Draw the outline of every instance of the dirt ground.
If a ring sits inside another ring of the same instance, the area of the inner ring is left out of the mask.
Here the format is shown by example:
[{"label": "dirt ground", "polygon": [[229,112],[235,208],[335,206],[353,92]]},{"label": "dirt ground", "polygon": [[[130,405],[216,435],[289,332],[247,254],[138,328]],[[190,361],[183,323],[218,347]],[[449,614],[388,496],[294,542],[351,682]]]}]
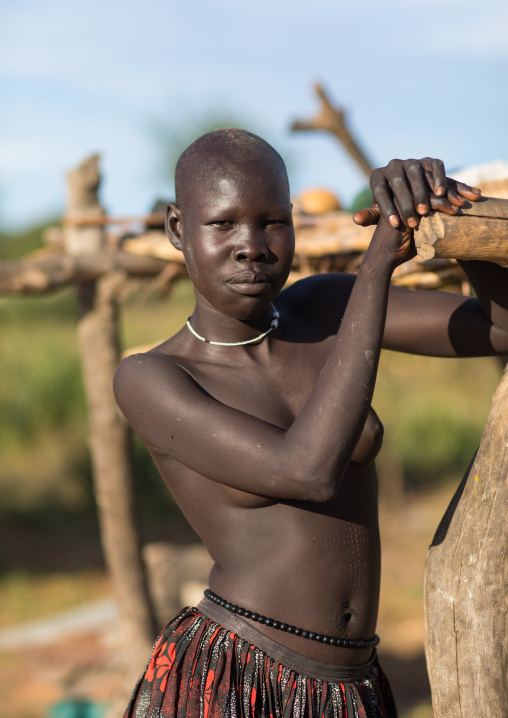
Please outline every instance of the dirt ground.
[{"label": "dirt ground", "polygon": [[[430,690],[426,672],[423,648],[423,591],[422,582],[426,550],[455,487],[451,486],[431,493],[407,497],[398,503],[382,501],[380,514],[383,546],[383,565],[381,603],[378,631],[381,637],[380,658],[394,691],[402,718],[431,718]],[[97,718],[103,714],[105,706],[126,690],[115,619],[107,619],[108,611],[114,611],[113,603],[107,600],[108,584],[104,576],[103,619],[84,627],[54,632],[49,638],[23,639],[14,647],[2,647],[1,641],[6,629],[0,635],[0,718],[55,718],[65,714],[56,712],[54,706],[65,700],[89,701],[93,706],[82,704],[79,716]]]}]

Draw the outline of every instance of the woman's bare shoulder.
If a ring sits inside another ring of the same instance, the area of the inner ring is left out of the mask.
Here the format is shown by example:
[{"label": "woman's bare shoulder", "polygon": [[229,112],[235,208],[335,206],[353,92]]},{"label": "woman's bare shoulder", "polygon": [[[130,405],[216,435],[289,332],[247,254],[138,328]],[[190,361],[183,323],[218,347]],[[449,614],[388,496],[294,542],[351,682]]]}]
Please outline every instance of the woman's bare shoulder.
[{"label": "woman's bare shoulder", "polygon": [[356,275],[348,273],[327,273],[325,274],[316,274],[297,281],[284,289],[279,296],[278,301],[293,308],[299,308],[303,311],[310,309],[328,307],[335,302],[343,302],[347,303],[355,282]]},{"label": "woman's bare shoulder", "polygon": [[316,341],[323,337],[335,335],[338,330],[355,282],[355,275],[342,273],[330,273],[310,276],[295,283],[283,290],[277,299],[277,306],[282,316],[292,317],[291,326],[298,329],[298,333],[308,334],[307,341],[311,335]]},{"label": "woman's bare shoulder", "polygon": [[192,377],[179,360],[178,351],[172,351],[170,340],[146,352],[134,353],[129,355],[122,360],[115,371],[113,386],[115,397],[120,408],[130,422],[133,408],[144,405],[147,397],[156,394],[162,390],[166,393],[176,390],[185,391],[185,387],[194,384]]}]

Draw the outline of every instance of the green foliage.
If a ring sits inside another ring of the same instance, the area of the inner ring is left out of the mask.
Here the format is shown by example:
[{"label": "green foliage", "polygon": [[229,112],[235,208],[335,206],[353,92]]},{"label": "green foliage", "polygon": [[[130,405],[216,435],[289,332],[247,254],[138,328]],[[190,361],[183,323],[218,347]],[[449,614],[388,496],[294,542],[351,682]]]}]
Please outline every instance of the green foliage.
[{"label": "green foliage", "polygon": [[370,207],[373,203],[372,191],[367,187],[362,190],[356,195],[348,209],[351,214],[353,214],[359,210],[365,208]]},{"label": "green foliage", "polygon": [[58,220],[48,220],[23,230],[15,232],[8,232],[0,230],[0,259],[8,260],[18,258],[23,256],[42,247],[42,235],[44,230],[49,226],[56,224]]},{"label": "green foliage", "polygon": [[47,323],[48,327],[52,327],[54,322],[61,320],[69,320],[70,326],[75,327],[78,311],[76,293],[74,289],[70,288],[52,294],[36,295],[32,296],[0,297],[0,321],[2,328],[20,326],[26,337],[27,328],[40,322]]},{"label": "green foliage", "polygon": [[[3,331],[0,346],[1,377],[0,382],[0,447],[2,462],[0,473],[1,515],[4,526],[25,523],[28,530],[55,532],[55,527],[81,530],[86,523],[89,531],[96,532],[89,452],[87,445],[87,414],[77,342],[77,304],[74,290],[70,289],[53,295],[33,297],[0,298],[0,325]],[[146,297],[143,293],[127,302],[122,313],[122,334],[128,346],[161,342],[180,328],[192,310],[193,294],[190,282],[182,281],[168,302]],[[135,439],[136,491],[142,522],[153,526],[154,520],[160,523],[175,511],[174,503],[141,442]]]},{"label": "green foliage", "polygon": [[384,447],[379,458],[381,481],[390,481],[395,471],[402,473],[405,488],[416,488],[435,486],[460,477],[466,469],[479,443],[490,406],[491,396],[500,378],[500,368],[495,358],[467,359],[445,359],[415,356],[386,352],[382,357],[373,403],[386,428]]},{"label": "green foliage", "polygon": [[0,436],[0,447],[4,448],[13,443],[20,445],[33,440],[36,433],[42,428],[48,431],[58,430],[77,418],[84,416],[85,407],[79,360],[75,345],[75,322],[65,317],[73,311],[72,298],[68,294],[50,302],[40,299],[9,298],[0,300],[0,319],[2,323],[4,336],[9,338],[0,345],[0,361],[3,367],[4,380],[0,385],[0,402],[4,423]]},{"label": "green foliage", "polygon": [[479,443],[483,427],[483,423],[457,412],[453,406],[443,404],[439,405],[424,404],[413,411],[404,410],[398,418],[392,442],[397,446],[403,465],[406,485],[416,488],[431,484],[439,484],[464,472]]},{"label": "green foliage", "polygon": [[0,319],[3,340],[0,344],[0,363],[2,367],[2,378],[0,382],[0,450],[2,454],[2,469],[0,473],[1,511],[3,520],[10,516],[18,521],[23,515],[35,522],[41,529],[55,521],[61,522],[66,515],[89,514],[93,503],[89,460],[86,445],[86,411],[80,364],[76,343],[76,303],[73,290],[50,296],[0,298]]}]

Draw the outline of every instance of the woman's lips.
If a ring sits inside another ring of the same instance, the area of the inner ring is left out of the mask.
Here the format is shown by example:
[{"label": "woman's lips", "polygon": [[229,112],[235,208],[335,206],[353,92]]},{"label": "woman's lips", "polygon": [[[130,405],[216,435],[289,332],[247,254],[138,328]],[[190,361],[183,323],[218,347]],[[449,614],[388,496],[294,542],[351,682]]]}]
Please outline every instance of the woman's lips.
[{"label": "woman's lips", "polygon": [[251,284],[266,283],[270,281],[271,279],[269,275],[262,272],[247,271],[243,271],[235,275],[228,280],[228,283],[233,284]]},{"label": "woman's lips", "polygon": [[232,285],[235,290],[243,294],[257,294],[263,292],[267,284],[271,282],[271,277],[267,274],[260,272],[244,271],[235,275],[227,280],[227,284]]}]

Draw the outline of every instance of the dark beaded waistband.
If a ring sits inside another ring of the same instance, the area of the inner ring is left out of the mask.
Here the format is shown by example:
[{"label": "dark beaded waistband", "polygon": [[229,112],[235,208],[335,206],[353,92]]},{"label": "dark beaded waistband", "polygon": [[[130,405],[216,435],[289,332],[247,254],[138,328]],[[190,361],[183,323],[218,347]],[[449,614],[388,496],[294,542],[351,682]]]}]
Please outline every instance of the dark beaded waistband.
[{"label": "dark beaded waistband", "polygon": [[299,628],[264,616],[233,604],[213,593],[210,589],[206,589],[204,595],[210,600],[219,605],[223,608],[243,618],[250,619],[276,629],[305,638],[326,644],[346,648],[355,648],[355,649],[376,647],[380,642],[379,636],[376,633],[373,638],[368,640],[356,640],[333,637]]}]

